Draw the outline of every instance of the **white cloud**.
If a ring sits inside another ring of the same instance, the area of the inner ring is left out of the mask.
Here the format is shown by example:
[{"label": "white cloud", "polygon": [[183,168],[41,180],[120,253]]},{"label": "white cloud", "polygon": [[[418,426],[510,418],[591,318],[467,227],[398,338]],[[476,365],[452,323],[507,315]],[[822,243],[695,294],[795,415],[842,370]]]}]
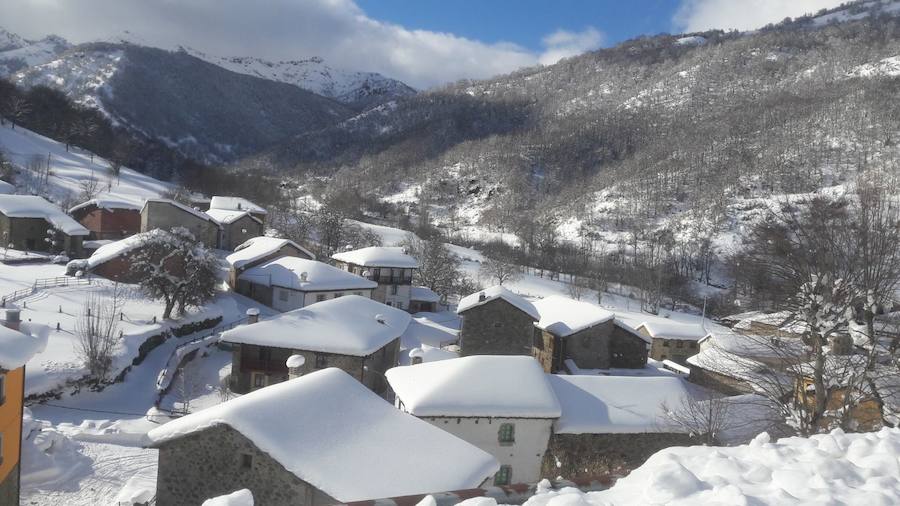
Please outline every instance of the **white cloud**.
[{"label": "white cloud", "polygon": [[333,65],[354,70],[376,71],[422,88],[462,78],[483,78],[571,55],[598,46],[601,36],[594,28],[580,33],[558,32],[545,39],[546,51],[542,54],[508,43],[487,43],[446,33],[412,29],[370,18],[351,0],[136,0],[0,0],[0,26],[32,39],[55,33],[77,43],[114,37],[126,30],[148,44],[170,49],[183,44],[214,55],[256,56],[272,59],[295,59],[320,56]]},{"label": "white cloud", "polygon": [[561,59],[579,54],[599,48],[604,40],[603,34],[593,27],[589,27],[582,32],[573,32],[565,30],[559,30],[549,35],[545,36],[542,40],[545,49],[538,59],[540,63],[546,65],[552,64],[557,62]]},{"label": "white cloud", "polygon": [[787,17],[795,17],[840,5],[847,0],[684,0],[673,18],[674,27],[680,31],[691,32],[717,28],[726,29],[751,30],[780,21]]}]

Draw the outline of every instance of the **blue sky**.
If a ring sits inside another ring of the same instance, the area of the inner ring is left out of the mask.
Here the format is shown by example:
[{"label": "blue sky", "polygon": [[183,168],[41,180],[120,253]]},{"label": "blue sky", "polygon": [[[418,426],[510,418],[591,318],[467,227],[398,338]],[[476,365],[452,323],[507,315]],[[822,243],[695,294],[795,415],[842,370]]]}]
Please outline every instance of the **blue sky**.
[{"label": "blue sky", "polygon": [[673,31],[673,19],[681,3],[676,0],[413,0],[356,0],[369,17],[413,28],[449,32],[465,37],[490,43],[511,42],[533,51],[542,51],[542,40],[545,35],[558,30],[581,31],[592,26],[604,34],[604,44],[609,45],[643,34],[654,34]]}]

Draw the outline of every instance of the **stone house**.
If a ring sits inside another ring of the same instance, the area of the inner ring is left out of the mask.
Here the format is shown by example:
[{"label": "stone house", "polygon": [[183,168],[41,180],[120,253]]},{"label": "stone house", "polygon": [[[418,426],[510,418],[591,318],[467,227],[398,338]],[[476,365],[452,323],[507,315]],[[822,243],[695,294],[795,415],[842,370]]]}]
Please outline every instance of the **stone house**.
[{"label": "stone house", "polygon": [[499,486],[522,483],[536,483],[542,477],[541,466],[552,431],[553,422],[560,416],[560,406],[541,368],[533,358],[520,356],[470,356],[394,368],[388,371],[386,376],[395,394],[397,407],[476,446],[493,455],[500,463],[500,468],[493,477],[492,484]]},{"label": "stone house", "polygon": [[218,248],[221,232],[221,226],[211,217],[205,213],[170,199],[148,199],[141,210],[141,232],[146,232],[156,229],[170,230],[177,227],[183,227],[189,230],[197,240],[210,248]]},{"label": "stone house", "polygon": [[340,368],[380,395],[388,394],[383,373],[398,364],[401,339],[412,319],[407,313],[362,296],[348,295],[343,297],[313,304],[305,308],[287,312],[262,321],[241,326],[223,333],[220,341],[233,345],[233,355],[231,384],[234,392],[243,393],[288,380],[287,359],[294,355],[302,355],[305,360],[301,369],[292,372],[296,375],[330,367]]},{"label": "stone house", "polygon": [[402,247],[369,247],[335,254],[331,257],[338,268],[378,283],[372,298],[393,307],[409,310],[412,296],[412,282],[414,271],[419,268],[418,260],[407,254]]},{"label": "stone house", "polygon": [[20,447],[22,439],[25,373],[25,365],[34,355],[41,352],[46,345],[49,331],[46,327],[20,322],[19,309],[9,308],[0,328],[0,506],[19,506],[20,463],[21,453]]},{"label": "stone house", "polygon": [[501,286],[494,286],[477,293],[469,295],[461,299],[457,308],[457,314],[461,317],[460,338],[460,352],[462,356],[479,355],[532,355],[534,342],[541,338],[541,331],[534,324],[540,320],[540,315],[532,303]]},{"label": "stone house", "polygon": [[615,314],[591,303],[553,295],[533,303],[541,319],[535,325],[541,332],[534,337],[533,356],[539,361],[546,372],[567,371],[566,363],[574,365],[571,369],[607,370],[611,368],[643,368],[647,361],[647,346],[643,338],[615,320]]},{"label": "stone house", "polygon": [[295,257],[280,257],[246,269],[237,276],[236,292],[249,297],[261,303],[280,311],[289,311],[305,307],[315,303],[351,294],[371,298],[376,286],[375,282],[317,261]]},{"label": "stone house", "polygon": [[315,260],[315,255],[307,249],[291,240],[262,236],[249,239],[235,248],[233,253],[229,254],[226,258],[230,266],[228,281],[229,286],[236,290],[238,276],[246,270],[256,266],[281,257],[294,257]]},{"label": "stone house", "polygon": [[213,196],[209,203],[209,210],[238,211],[247,212],[264,224],[267,214],[267,210],[261,206],[241,197],[225,196]]},{"label": "stone house", "polygon": [[[155,234],[160,233],[159,229],[141,233],[101,246],[86,259],[72,261],[67,266],[67,274],[73,275],[78,271],[89,273],[122,283],[137,284],[142,280],[130,271],[144,241]],[[183,275],[184,271],[184,258],[179,256],[170,256],[167,261],[166,267],[172,274]]]},{"label": "stone house", "polygon": [[264,232],[263,221],[246,211],[236,211],[217,209],[210,209],[205,213],[216,221],[220,227],[221,233],[219,240],[219,249],[231,251],[251,238],[261,236]]},{"label": "stone house", "polygon": [[75,258],[81,257],[83,253],[83,241],[91,232],[43,197],[23,195],[0,195],[0,242],[3,246],[19,250],[62,253]]},{"label": "stone house", "polygon": [[561,416],[553,423],[553,433],[543,460],[542,477],[564,476],[568,479],[584,479],[606,477],[626,474],[642,464],[653,454],[667,447],[698,444],[690,435],[667,421],[664,405],[674,409],[691,398],[680,378],[670,376],[646,377],[578,375],[549,375],[549,382],[561,406]]},{"label": "stone house", "polygon": [[683,365],[686,364],[687,358],[699,352],[699,341],[710,334],[702,325],[653,320],[655,321],[642,323],[635,328],[636,333],[651,339],[650,358],[659,361],[670,360]]},{"label": "stone house", "polygon": [[306,506],[353,502],[477,487],[497,470],[497,461],[483,451],[396,409],[369,391],[344,372],[330,368],[263,389],[171,421],[150,431],[147,436],[149,447],[159,449],[156,500],[159,505],[200,506],[207,498],[223,495],[239,489],[250,489],[256,506]]},{"label": "stone house", "polygon": [[68,213],[83,226],[90,231],[88,240],[111,240],[116,241],[135,234],[140,231],[141,224],[140,205],[130,202],[107,198],[94,198],[69,209]]}]

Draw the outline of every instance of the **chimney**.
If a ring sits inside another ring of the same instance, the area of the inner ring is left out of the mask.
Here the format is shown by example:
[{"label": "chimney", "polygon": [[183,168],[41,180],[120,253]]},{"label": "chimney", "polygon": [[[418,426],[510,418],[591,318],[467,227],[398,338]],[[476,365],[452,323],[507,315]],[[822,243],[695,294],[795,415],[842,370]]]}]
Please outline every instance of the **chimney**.
[{"label": "chimney", "polygon": [[377,314],[375,317],[375,320],[379,323],[383,325],[386,325],[386,321],[385,317],[381,314]]},{"label": "chimney", "polygon": [[486,296],[484,292],[481,292],[479,295],[479,302],[483,302],[486,300]]},{"label": "chimney", "polygon": [[305,271],[300,273],[300,279],[302,282],[306,282],[308,279],[308,273]]},{"label": "chimney", "polygon": [[259,322],[259,310],[256,308],[249,308],[246,312],[247,320],[247,324],[251,324]]},{"label": "chimney", "polygon": [[238,202],[237,205],[237,210],[242,210],[242,206],[240,202]]},{"label": "chimney", "polygon": [[424,355],[424,350],[421,348],[414,348],[409,352],[409,356],[411,360],[411,365],[415,365],[423,363]]},{"label": "chimney", "polygon": [[286,364],[289,374],[289,379],[293,379],[302,376],[303,372],[303,367],[306,361],[304,355],[294,354],[287,359]]},{"label": "chimney", "polygon": [[6,327],[18,331],[20,328],[21,319],[20,316],[20,308],[7,308],[6,311],[5,320],[1,323]]}]

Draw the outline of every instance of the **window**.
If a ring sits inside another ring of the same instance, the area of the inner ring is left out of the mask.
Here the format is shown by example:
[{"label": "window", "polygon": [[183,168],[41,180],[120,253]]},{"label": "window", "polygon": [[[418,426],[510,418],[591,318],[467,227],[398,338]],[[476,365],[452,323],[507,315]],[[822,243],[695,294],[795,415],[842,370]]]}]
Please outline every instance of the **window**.
[{"label": "window", "polygon": [[5,384],[6,374],[4,373],[0,373],[0,406],[4,405],[6,400]]},{"label": "window", "polygon": [[507,465],[502,465],[499,470],[495,475],[494,480],[494,486],[502,486],[509,485],[511,480],[511,466]]},{"label": "window", "polygon": [[318,353],[315,356],[315,367],[318,368],[326,368],[327,366],[327,355]]},{"label": "window", "polygon": [[683,348],[684,346],[684,341],[683,341],[680,340],[676,342],[676,347],[679,348]]},{"label": "window", "polygon": [[395,285],[391,285],[391,295],[397,295],[398,291],[398,285],[394,284]]},{"label": "window", "polygon": [[399,309],[403,309],[403,303],[401,301],[397,301],[396,306]]},{"label": "window", "polygon": [[663,343],[663,347],[669,347],[670,345],[669,341],[664,340]]},{"label": "window", "polygon": [[326,300],[327,296],[324,294],[318,294],[316,297],[316,302],[321,302]]},{"label": "window", "polygon": [[261,373],[253,373],[252,376],[253,388],[261,388],[265,386],[265,375]]},{"label": "window", "polygon": [[279,291],[279,300],[283,302],[287,302],[289,299],[289,293],[287,290],[281,289]]},{"label": "window", "polygon": [[493,325],[494,328],[501,328],[503,325],[503,323],[501,322],[494,322]]},{"label": "window", "polygon": [[512,423],[504,423],[500,425],[498,432],[498,442],[502,445],[506,446],[511,445],[515,443],[515,425]]},{"label": "window", "polygon": [[354,295],[358,296],[362,296],[362,292],[354,292]]},{"label": "window", "polygon": [[248,470],[252,468],[252,462],[253,460],[252,455],[248,454],[241,454],[241,469]]}]

